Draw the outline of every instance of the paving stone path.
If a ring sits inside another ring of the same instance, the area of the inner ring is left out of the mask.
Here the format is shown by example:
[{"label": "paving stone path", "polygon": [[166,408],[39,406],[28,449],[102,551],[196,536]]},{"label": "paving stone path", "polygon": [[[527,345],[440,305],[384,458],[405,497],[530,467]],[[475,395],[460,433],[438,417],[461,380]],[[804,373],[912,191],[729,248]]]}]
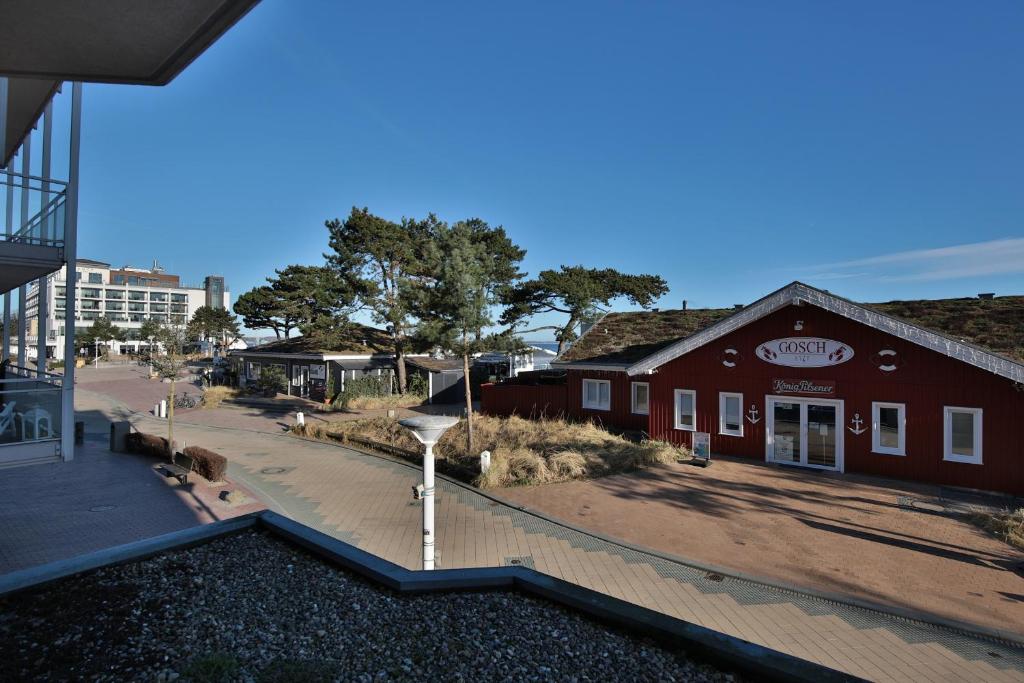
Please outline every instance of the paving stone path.
[{"label": "paving stone path", "polygon": [[[450,481],[440,481],[436,508],[439,566],[447,568],[519,564],[696,623],[875,681],[1024,681],[1024,648],[1002,641],[832,601],[796,591],[718,573],[611,542],[502,503]],[[263,497],[268,506],[313,527],[407,568],[419,568],[421,505],[412,500],[411,488],[421,478],[418,468],[333,445],[301,440],[290,436],[179,422],[175,435],[225,454],[231,460],[229,475]],[[163,424],[148,416],[133,416],[139,428],[157,431]]]}]

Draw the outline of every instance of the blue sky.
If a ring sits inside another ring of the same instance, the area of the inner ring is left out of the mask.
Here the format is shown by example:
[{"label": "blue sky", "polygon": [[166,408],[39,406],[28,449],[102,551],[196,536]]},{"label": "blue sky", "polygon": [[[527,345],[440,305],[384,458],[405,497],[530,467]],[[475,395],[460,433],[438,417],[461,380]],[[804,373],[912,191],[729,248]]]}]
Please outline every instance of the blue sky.
[{"label": "blue sky", "polygon": [[189,281],[223,273],[235,296],[289,263],[318,263],[326,246],[325,218],[342,217],[356,204],[393,219],[435,212],[450,222],[473,215],[504,226],[527,252],[527,271],[573,264],[662,274],[672,287],[660,306],[723,306],[749,302],[797,278],[858,300],[974,295],[978,292],[1024,293],[1024,40],[1024,5],[1019,2],[670,2],[482,3],[354,2],[265,0],[168,87],[86,86],[79,254],[119,264],[147,265],[154,257]]}]

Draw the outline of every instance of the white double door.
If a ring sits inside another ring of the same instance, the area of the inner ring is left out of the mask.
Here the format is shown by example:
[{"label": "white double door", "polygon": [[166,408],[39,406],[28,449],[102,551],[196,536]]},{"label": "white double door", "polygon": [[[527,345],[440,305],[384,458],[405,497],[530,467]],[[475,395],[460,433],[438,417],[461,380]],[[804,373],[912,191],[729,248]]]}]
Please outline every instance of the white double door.
[{"label": "white double door", "polygon": [[307,397],[309,393],[309,385],[310,371],[308,365],[292,365],[292,394],[302,397]]},{"label": "white double door", "polygon": [[839,400],[798,398],[782,396],[768,396],[766,400],[767,427],[766,432],[766,458],[769,462],[798,465],[822,469],[843,471],[843,401]]}]

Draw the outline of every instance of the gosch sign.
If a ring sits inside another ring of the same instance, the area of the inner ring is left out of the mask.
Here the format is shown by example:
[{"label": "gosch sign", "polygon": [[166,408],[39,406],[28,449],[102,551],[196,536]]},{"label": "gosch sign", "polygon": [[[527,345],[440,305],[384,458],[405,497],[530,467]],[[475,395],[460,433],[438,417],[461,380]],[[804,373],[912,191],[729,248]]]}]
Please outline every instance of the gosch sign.
[{"label": "gosch sign", "polygon": [[762,343],[756,348],[755,353],[762,360],[777,365],[791,367],[823,367],[841,364],[854,356],[853,349],[844,343],[833,340],[813,337],[798,337],[777,339]]}]

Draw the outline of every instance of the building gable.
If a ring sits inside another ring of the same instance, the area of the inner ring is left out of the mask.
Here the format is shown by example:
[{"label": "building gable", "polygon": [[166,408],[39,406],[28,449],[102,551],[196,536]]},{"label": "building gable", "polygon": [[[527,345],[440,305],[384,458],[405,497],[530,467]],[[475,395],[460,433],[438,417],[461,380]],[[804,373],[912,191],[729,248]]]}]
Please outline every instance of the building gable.
[{"label": "building gable", "polygon": [[811,305],[894,336],[903,340],[1017,382],[1024,382],[1024,364],[1015,361],[979,347],[919,326],[864,305],[858,304],[799,282],[794,282],[708,327],[674,343],[630,365],[625,371],[630,375],[640,375],[653,372],[659,367],[679,357],[725,336],[788,306]]}]

